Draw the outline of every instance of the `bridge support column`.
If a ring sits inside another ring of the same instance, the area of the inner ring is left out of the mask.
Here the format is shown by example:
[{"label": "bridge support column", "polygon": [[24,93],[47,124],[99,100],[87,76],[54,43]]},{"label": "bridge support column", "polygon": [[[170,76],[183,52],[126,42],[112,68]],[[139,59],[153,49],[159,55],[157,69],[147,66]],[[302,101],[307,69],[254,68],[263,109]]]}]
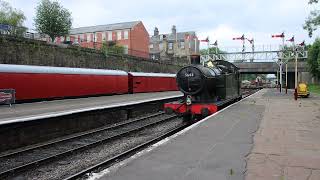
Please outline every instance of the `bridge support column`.
[{"label": "bridge support column", "polygon": [[280,94],[282,91],[282,64],[283,66],[282,61],[281,59],[279,64],[280,68],[280,75],[279,73],[280,77]]},{"label": "bridge support column", "polygon": [[286,64],[286,93],[287,95],[288,82],[288,71],[287,62]]},{"label": "bridge support column", "polygon": [[278,69],[276,74],[277,82],[277,90],[279,87],[279,73]]}]

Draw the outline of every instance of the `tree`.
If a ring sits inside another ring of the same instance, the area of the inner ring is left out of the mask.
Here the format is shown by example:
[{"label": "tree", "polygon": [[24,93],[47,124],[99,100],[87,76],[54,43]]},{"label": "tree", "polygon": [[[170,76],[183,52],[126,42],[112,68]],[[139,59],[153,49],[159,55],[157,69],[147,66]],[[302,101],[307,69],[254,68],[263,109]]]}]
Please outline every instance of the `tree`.
[{"label": "tree", "polygon": [[[224,51],[222,51],[218,48],[216,52],[216,47],[210,47],[209,50],[209,54],[215,54],[217,51],[219,55],[219,53],[224,53]],[[201,51],[200,49],[200,54],[203,55],[207,55],[208,53],[208,49],[202,49]]]},{"label": "tree", "polygon": [[[9,25],[9,26],[8,30],[3,31],[8,34],[15,35],[21,35],[25,32],[27,28],[25,27],[23,27],[23,23],[26,19],[23,12],[19,10],[12,8],[9,3],[5,2],[0,0],[0,24]],[[1,34],[1,30],[0,32]]]},{"label": "tree", "polygon": [[[320,24],[320,11],[318,10],[313,10],[315,11],[311,11],[310,14],[306,20],[304,25],[303,28],[308,31],[309,37],[312,37],[313,33],[317,28]],[[319,3],[318,2],[319,0],[309,0],[309,4]]]},{"label": "tree", "polygon": [[[216,47],[210,47],[209,50],[209,54],[216,54],[216,52],[219,54],[223,53],[227,53],[223,51]],[[207,55],[208,53],[208,49],[202,49],[201,51],[200,49],[200,54],[203,55]],[[222,55],[221,58],[224,58]],[[221,59],[224,60],[226,59]]]},{"label": "tree", "polygon": [[43,0],[42,0],[36,8],[36,16],[34,20],[35,22],[35,26],[38,32],[45,34],[46,34],[51,38],[52,42],[53,42],[55,38],[60,36],[64,36],[68,34],[70,29],[71,29],[72,23],[71,13],[66,9],[61,6],[57,1]]},{"label": "tree", "polygon": [[307,61],[309,66],[310,72],[315,76],[320,78],[320,38],[317,38],[313,44],[308,48],[308,57]]}]

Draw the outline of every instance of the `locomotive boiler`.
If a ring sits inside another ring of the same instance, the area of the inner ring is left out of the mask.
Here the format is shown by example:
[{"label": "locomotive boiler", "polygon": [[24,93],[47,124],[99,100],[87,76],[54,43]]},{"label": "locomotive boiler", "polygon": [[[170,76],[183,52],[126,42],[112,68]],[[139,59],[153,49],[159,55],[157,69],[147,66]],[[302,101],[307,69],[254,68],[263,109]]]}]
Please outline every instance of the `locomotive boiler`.
[{"label": "locomotive boiler", "polygon": [[184,93],[184,98],[176,102],[166,103],[164,106],[166,113],[175,113],[183,115],[184,119],[188,120],[197,117],[204,117],[213,114],[226,105],[241,98],[240,89],[240,84],[239,69],[233,64],[229,62],[221,60],[209,61],[202,65],[200,63],[200,56],[198,55],[191,56],[192,64],[179,70],[176,76],[176,80],[180,91]]}]

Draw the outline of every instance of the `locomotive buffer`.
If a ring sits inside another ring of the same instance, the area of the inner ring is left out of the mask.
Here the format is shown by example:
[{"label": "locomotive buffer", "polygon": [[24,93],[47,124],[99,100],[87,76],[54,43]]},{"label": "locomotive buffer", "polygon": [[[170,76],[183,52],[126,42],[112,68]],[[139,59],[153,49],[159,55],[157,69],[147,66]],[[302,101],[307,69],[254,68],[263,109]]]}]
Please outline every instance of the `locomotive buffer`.
[{"label": "locomotive buffer", "polygon": [[220,60],[210,61],[203,65],[200,64],[200,55],[191,55],[191,65],[182,68],[177,74],[176,78],[179,89],[185,96],[179,101],[164,104],[165,112],[169,114],[175,113],[183,116],[185,120],[190,120],[197,118],[205,117],[214,113],[225,106],[237,100],[241,99],[240,88],[240,77],[239,68],[229,62]]}]

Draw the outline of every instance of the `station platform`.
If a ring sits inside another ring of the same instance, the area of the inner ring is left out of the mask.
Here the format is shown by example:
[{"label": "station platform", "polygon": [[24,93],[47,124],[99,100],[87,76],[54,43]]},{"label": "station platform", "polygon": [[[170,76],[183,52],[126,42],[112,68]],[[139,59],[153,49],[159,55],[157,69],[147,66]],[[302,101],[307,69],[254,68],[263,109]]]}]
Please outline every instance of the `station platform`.
[{"label": "station platform", "polygon": [[33,103],[15,104],[11,106],[5,105],[0,106],[0,125],[8,124],[12,123],[30,121],[39,119],[55,117],[88,111],[97,110],[122,106],[132,105],[142,103],[171,98],[184,96],[181,92],[177,91],[170,91],[168,92],[142,93],[130,94],[108,96],[104,96],[83,98],[71,99],[57,100],[37,102]]},{"label": "station platform", "polygon": [[294,101],[292,91],[287,95],[281,94],[274,89],[263,89],[241,101],[232,105],[209,117],[200,121],[181,132],[172,136],[133,156],[99,173],[94,174],[90,179],[117,180],[127,179],[134,180],[161,180],[165,179],[178,180],[193,180],[197,179],[206,180],[239,180],[243,179],[252,180],[262,180],[303,179],[302,176],[307,175],[305,179],[312,180],[320,179],[320,139],[320,97],[313,97]]}]

